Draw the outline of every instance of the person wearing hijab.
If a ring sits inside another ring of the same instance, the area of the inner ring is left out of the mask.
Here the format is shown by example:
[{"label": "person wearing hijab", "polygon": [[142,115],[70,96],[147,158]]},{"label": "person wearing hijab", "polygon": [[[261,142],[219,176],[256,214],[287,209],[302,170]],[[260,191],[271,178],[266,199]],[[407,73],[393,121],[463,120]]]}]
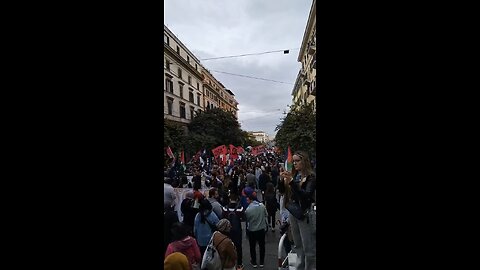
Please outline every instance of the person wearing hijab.
[{"label": "person wearing hijab", "polygon": [[223,269],[228,270],[235,270],[237,259],[237,254],[235,246],[232,240],[228,236],[232,227],[229,220],[225,219],[221,219],[217,224],[217,230],[213,235],[213,244],[216,248],[220,256],[223,268]]},{"label": "person wearing hijab", "polygon": [[191,269],[187,257],[183,254],[179,252],[174,252],[166,257],[164,261],[164,270],[189,270]]}]

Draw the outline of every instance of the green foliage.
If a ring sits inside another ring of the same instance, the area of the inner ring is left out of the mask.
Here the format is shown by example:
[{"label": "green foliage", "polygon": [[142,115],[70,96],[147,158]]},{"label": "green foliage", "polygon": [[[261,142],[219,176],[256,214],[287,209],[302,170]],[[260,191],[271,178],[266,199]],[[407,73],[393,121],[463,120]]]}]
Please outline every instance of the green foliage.
[{"label": "green foliage", "polygon": [[276,145],[285,151],[289,145],[292,151],[301,150],[307,151],[310,155],[312,157],[316,156],[316,114],[313,105],[310,104],[297,107],[292,107],[292,109],[276,128],[278,131],[275,137]]},{"label": "green foliage", "polygon": [[188,126],[189,132],[187,146],[189,153],[194,153],[194,152],[204,148],[211,150],[219,145],[227,145],[232,144],[236,146],[241,145],[243,142],[242,130],[240,129],[240,125],[235,117],[231,112],[227,112],[218,108],[214,108],[196,114],[196,115]]},{"label": "green foliage", "polygon": [[257,146],[262,144],[258,141],[254,139],[254,138],[251,134],[246,131],[243,131],[242,129],[241,133],[242,147],[245,148],[248,146],[253,146],[251,147]]},{"label": "green foliage", "polygon": [[170,146],[172,150],[172,151],[176,152],[181,151],[181,148],[185,148],[184,147],[186,140],[186,136],[184,127],[180,124],[167,119],[165,119],[164,122],[164,145],[165,147]]}]

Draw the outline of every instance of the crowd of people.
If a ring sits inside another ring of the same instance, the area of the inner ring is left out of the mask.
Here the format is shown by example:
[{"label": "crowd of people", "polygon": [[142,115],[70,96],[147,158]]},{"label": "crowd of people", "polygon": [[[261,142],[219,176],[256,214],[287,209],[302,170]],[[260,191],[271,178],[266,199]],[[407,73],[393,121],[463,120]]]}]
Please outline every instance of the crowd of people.
[{"label": "crowd of people", "polygon": [[[215,248],[221,260],[222,269],[244,269],[242,246],[243,236],[248,238],[250,257],[249,263],[255,268],[263,268],[265,264],[265,235],[269,230],[275,232],[276,214],[280,210],[280,232],[288,235],[284,243],[286,254],[295,246],[297,257],[297,269],[315,269],[315,214],[311,210],[315,202],[315,173],[307,153],[300,151],[293,153],[293,170],[287,171],[284,167],[284,158],[270,151],[256,156],[246,153],[228,165],[223,165],[215,159],[200,160],[192,160],[185,169],[179,169],[177,163],[172,161],[165,169],[164,178],[164,222],[165,226],[162,257],[165,269],[200,269],[206,254],[211,246]],[[175,188],[185,188],[189,190],[180,204],[181,222],[175,210]],[[244,235],[241,222],[245,222],[245,233]]]}]

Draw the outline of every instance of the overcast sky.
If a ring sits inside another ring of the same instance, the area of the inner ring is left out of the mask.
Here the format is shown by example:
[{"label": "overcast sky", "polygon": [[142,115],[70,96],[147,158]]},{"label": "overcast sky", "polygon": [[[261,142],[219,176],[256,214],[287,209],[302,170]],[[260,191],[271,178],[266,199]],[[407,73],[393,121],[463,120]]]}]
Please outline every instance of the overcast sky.
[{"label": "overcast sky", "polygon": [[[164,0],[164,23],[188,48],[198,59],[290,49],[290,53],[285,55],[281,52],[255,56],[251,56],[213,60],[201,62],[222,84],[233,92],[239,105],[238,117],[242,130],[253,131],[264,131],[271,135],[275,134],[275,127],[279,124],[284,112],[293,100],[291,94],[296,77],[301,65],[297,60],[311,5],[312,0],[238,0],[234,1],[216,0]],[[289,83],[288,84],[278,83],[234,76],[212,71],[214,70],[262,78]]]}]

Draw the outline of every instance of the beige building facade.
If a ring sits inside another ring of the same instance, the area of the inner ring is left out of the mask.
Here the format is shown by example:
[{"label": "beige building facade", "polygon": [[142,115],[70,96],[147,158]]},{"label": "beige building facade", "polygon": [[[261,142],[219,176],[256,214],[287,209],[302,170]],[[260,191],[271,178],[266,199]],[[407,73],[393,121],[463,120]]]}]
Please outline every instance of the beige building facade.
[{"label": "beige building facade", "polygon": [[196,112],[201,111],[205,109],[204,98],[202,67],[199,60],[194,54],[190,52],[186,46],[164,25],[164,118],[187,125],[194,116]]},{"label": "beige building facade", "polygon": [[253,136],[255,140],[261,142],[261,143],[265,143],[269,142],[269,138],[268,134],[263,131],[252,131],[248,133]]},{"label": "beige building facade", "polygon": [[315,108],[316,85],[317,87],[316,78],[316,0],[313,0],[303,38],[302,43],[297,61],[302,64],[301,70],[299,71],[292,93],[292,104],[299,106],[299,105],[313,103]]},{"label": "beige building facade", "polygon": [[204,104],[206,109],[220,108],[226,111],[232,112],[237,118],[238,107],[238,103],[235,99],[232,91],[228,89],[211,74],[206,68],[202,69],[203,79],[204,98],[205,98]]}]

